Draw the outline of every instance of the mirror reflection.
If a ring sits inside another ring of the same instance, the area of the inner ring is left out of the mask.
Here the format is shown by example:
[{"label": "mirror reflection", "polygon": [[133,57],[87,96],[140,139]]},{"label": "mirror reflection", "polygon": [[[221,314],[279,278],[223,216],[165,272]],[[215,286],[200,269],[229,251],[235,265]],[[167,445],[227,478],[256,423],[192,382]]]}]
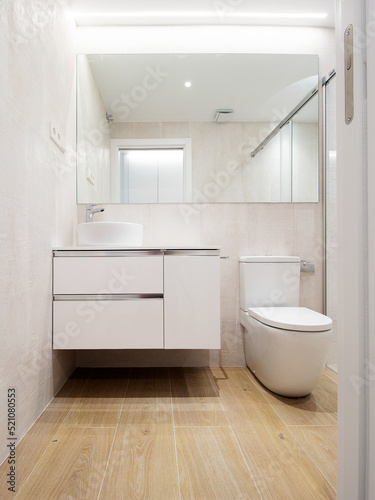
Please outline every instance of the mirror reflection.
[{"label": "mirror reflection", "polygon": [[179,203],[220,202],[314,202],[318,201],[318,55],[231,54],[143,54],[139,55],[77,55],[77,203]]}]

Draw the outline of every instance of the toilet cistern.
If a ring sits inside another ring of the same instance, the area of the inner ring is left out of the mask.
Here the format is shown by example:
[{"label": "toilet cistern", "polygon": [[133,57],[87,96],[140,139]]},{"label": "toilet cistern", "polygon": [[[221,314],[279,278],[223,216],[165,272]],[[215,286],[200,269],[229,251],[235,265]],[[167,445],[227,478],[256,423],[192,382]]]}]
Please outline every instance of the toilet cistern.
[{"label": "toilet cistern", "polygon": [[89,204],[91,205],[86,205],[86,222],[92,222],[93,220],[93,215],[96,213],[104,212],[105,209],[103,208],[93,208],[97,205],[93,204]]}]

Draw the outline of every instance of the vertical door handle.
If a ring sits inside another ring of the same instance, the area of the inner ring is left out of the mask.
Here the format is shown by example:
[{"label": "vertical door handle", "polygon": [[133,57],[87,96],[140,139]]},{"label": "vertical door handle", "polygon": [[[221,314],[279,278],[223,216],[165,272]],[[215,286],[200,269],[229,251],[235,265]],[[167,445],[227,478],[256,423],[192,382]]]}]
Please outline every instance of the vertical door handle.
[{"label": "vertical door handle", "polygon": [[349,24],[345,30],[344,37],[344,47],[345,69],[345,122],[348,126],[353,121],[354,113],[354,100],[353,93],[354,89],[353,84],[353,25]]}]

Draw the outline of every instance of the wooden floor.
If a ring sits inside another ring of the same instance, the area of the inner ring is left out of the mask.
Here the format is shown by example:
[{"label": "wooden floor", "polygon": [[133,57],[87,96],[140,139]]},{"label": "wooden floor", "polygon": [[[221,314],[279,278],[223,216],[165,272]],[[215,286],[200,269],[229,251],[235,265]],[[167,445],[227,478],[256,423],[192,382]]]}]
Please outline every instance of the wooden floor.
[{"label": "wooden floor", "polygon": [[312,500],[336,498],[337,398],[337,375],[328,369],[324,372],[319,386],[307,397],[295,399],[280,397],[266,390],[246,368],[150,368],[146,369],[77,369],[17,447],[17,494],[8,494],[6,482],[9,467],[6,461],[0,469],[0,497],[34,500],[65,499],[90,500],[145,499],[150,500],[197,499],[270,499]]}]

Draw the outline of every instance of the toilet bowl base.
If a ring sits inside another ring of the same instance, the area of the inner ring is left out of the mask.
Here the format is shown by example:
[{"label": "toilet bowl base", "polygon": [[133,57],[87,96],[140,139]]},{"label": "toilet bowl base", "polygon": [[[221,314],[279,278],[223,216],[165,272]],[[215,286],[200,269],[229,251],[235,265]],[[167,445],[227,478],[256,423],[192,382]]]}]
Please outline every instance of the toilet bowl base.
[{"label": "toilet bowl base", "polygon": [[245,350],[246,364],[258,380],[268,389],[277,394],[288,397],[303,397],[309,394],[318,383],[325,366],[332,335],[332,330],[320,332],[300,332],[275,328],[263,324],[246,314],[241,321],[245,328]]}]

